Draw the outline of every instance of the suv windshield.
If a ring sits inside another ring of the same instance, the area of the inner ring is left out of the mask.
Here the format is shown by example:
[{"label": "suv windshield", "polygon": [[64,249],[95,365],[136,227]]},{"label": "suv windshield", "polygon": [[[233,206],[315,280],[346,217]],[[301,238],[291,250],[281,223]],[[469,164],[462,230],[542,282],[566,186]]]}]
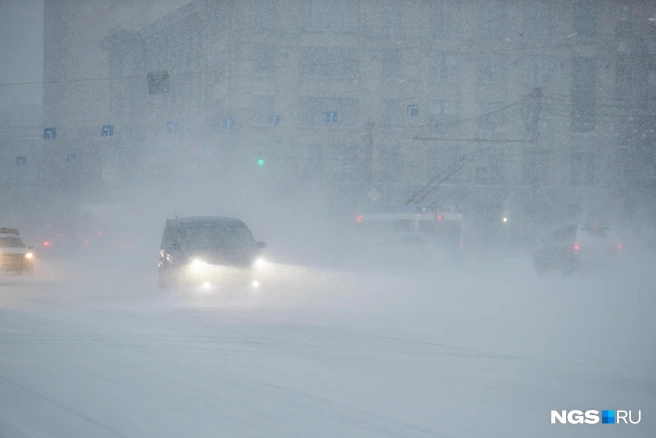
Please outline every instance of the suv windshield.
[{"label": "suv windshield", "polygon": [[25,247],[25,245],[20,237],[0,237],[0,248],[21,248]]},{"label": "suv windshield", "polygon": [[183,244],[186,247],[191,249],[196,248],[239,247],[249,246],[254,244],[254,240],[250,232],[244,225],[238,224],[216,223],[209,223],[190,226],[186,227],[186,233],[184,233]]}]

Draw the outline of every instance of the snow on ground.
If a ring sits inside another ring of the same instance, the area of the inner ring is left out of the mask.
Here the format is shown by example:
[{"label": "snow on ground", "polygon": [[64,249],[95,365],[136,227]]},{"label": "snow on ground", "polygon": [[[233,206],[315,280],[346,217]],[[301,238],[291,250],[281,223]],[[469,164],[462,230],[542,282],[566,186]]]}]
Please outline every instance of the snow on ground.
[{"label": "snow on ground", "polygon": [[[653,260],[644,260],[619,271],[571,278],[534,276],[527,259],[475,261],[428,272],[362,274],[293,264],[272,264],[259,296],[235,301],[209,297],[167,297],[157,291],[154,273],[149,265],[116,266],[89,262],[43,265],[34,279],[7,276],[0,279],[0,437],[487,437],[654,437],[656,398],[656,345],[653,341],[655,304]],[[548,424],[550,409],[642,409],[641,425],[569,426]]]}]

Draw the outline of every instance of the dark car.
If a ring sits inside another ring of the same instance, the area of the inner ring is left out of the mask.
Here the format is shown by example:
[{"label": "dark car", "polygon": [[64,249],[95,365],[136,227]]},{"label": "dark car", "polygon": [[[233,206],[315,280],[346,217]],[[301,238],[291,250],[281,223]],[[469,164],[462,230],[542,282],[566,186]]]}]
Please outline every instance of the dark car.
[{"label": "dark car", "polygon": [[622,245],[610,226],[578,226],[574,225],[560,228],[552,232],[535,251],[533,259],[535,269],[540,275],[552,271],[559,271],[566,275],[570,275],[576,272],[582,272],[597,268],[601,269],[614,267],[618,262],[619,256],[622,251]]},{"label": "dark car", "polygon": [[221,217],[188,217],[167,220],[162,239],[158,266],[159,284],[162,289],[188,289],[233,291],[248,288],[258,288],[260,284],[258,268],[262,262],[260,250],[266,246],[264,242],[256,242],[247,226],[240,219]]}]

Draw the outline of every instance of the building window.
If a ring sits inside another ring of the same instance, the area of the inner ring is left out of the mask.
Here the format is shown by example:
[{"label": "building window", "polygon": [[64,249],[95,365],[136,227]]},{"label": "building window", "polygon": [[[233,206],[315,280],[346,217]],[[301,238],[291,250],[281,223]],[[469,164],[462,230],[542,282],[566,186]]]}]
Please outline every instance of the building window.
[{"label": "building window", "polygon": [[572,112],[571,117],[572,121],[571,126],[573,132],[591,132],[595,130],[596,119],[595,117],[596,95],[596,64],[593,58],[576,57],[573,59],[572,82]]},{"label": "building window", "polygon": [[477,68],[477,76],[479,83],[496,83],[503,82],[505,74],[504,75],[505,65],[505,58],[501,55],[482,54],[478,57]]},{"label": "building window", "polygon": [[494,149],[481,148],[477,152],[475,162],[475,183],[481,185],[495,185],[503,182],[503,151]]},{"label": "building window", "polygon": [[592,154],[588,152],[573,152],[571,156],[571,184],[575,186],[589,186],[593,184],[595,175],[594,158]]},{"label": "building window", "polygon": [[223,121],[223,129],[228,130],[233,130],[235,127],[235,120],[232,118],[224,118]]},{"label": "building window", "polygon": [[323,126],[328,125],[349,128],[357,126],[359,122],[359,103],[358,99],[346,98],[308,97],[303,97],[299,99],[298,110],[298,120],[302,126]]},{"label": "building window", "polygon": [[620,182],[625,182],[629,181],[633,173],[634,168],[633,163],[631,159],[630,149],[626,148],[619,148],[616,152],[615,162],[616,170],[616,175]]},{"label": "building window", "polygon": [[453,84],[458,82],[459,77],[458,73],[457,56],[443,54],[439,54],[431,59],[431,72],[433,77],[437,83],[446,83]]},{"label": "building window", "polygon": [[553,36],[554,20],[553,5],[544,0],[528,1],[525,7],[525,28],[522,36],[531,39],[548,39]]},{"label": "building window", "polygon": [[588,39],[596,38],[597,34],[597,20],[598,0],[575,0],[573,4],[573,22],[574,26],[573,30],[579,38]]},{"label": "building window", "polygon": [[303,26],[306,31],[315,32],[355,33],[358,31],[359,19],[359,8],[360,4],[359,0],[309,0],[301,3],[302,7]]},{"label": "building window", "polygon": [[384,183],[394,183],[402,181],[401,156],[398,144],[381,148],[378,150],[379,164],[379,180]]},{"label": "building window", "polygon": [[278,22],[278,0],[254,0],[256,28],[259,30],[275,30]]},{"label": "building window", "polygon": [[358,149],[355,145],[349,144],[341,144],[336,144],[324,145],[323,150],[322,157],[325,163],[325,172],[328,180],[334,182],[353,182],[358,180],[359,168]]},{"label": "building window", "polygon": [[416,104],[409,104],[411,105],[407,105],[407,116],[410,117],[418,117],[419,115],[419,106]]},{"label": "building window", "polygon": [[269,116],[269,125],[274,126],[280,125],[281,117],[280,115],[275,115],[275,114]]},{"label": "building window", "polygon": [[401,77],[402,73],[402,56],[400,50],[384,50],[382,56],[381,62],[382,72],[382,79],[397,79]]},{"label": "building window", "polygon": [[337,111],[328,111],[325,113],[326,117],[326,124],[336,124],[338,120],[337,115],[338,115]]},{"label": "building window", "polygon": [[263,96],[253,96],[252,112],[253,114],[253,124],[257,126],[272,125],[272,115],[276,114],[275,98],[272,96],[261,95]]},{"label": "building window", "polygon": [[505,128],[506,120],[506,114],[504,110],[504,104],[500,102],[487,102],[479,104],[480,111],[480,115],[477,120],[479,129],[485,131],[500,131]]},{"label": "building window", "polygon": [[647,75],[647,96],[648,100],[647,103],[648,107],[647,110],[650,115],[656,115],[656,66],[652,66],[650,70],[648,70]]},{"label": "building window", "polygon": [[354,49],[339,47],[304,47],[300,49],[299,60],[299,72],[302,77],[319,77],[337,79],[356,79],[359,72],[359,65],[358,52]]},{"label": "building window", "polygon": [[381,32],[384,35],[399,35],[402,31],[403,5],[401,0],[378,0],[377,3],[382,13]]},{"label": "building window", "polygon": [[481,6],[479,12],[481,33],[484,38],[490,38],[497,39],[503,37],[506,27],[506,2],[503,0],[486,0],[480,4]]},{"label": "building window", "polygon": [[323,148],[321,144],[311,144],[307,145],[301,145],[297,147],[297,155],[296,159],[297,169],[297,175],[300,180],[311,181],[319,181],[323,179],[324,173]]},{"label": "building window", "polygon": [[399,125],[402,118],[402,114],[400,114],[401,103],[397,100],[391,100],[385,99],[383,103],[381,121],[381,126],[386,127],[394,127]]},{"label": "building window", "polygon": [[540,55],[528,55],[524,57],[524,80],[527,85],[532,86],[541,86],[551,82],[554,69],[554,61],[551,57]]},{"label": "building window", "polygon": [[269,45],[260,45],[255,48],[254,53],[254,70],[255,74],[260,75],[271,75],[275,73],[275,65],[276,47]]},{"label": "building window", "polygon": [[618,55],[616,58],[616,68],[615,72],[616,80],[616,92],[619,97],[626,96],[630,91],[632,80],[632,71],[629,59],[631,59],[625,55]]},{"label": "building window", "polygon": [[617,20],[620,21],[631,21],[632,17],[632,10],[631,5],[625,4],[621,4],[617,6]]},{"label": "building window", "polygon": [[460,14],[463,9],[462,2],[461,0],[451,0],[449,1],[432,2],[433,7],[432,11],[433,17],[432,23],[435,37],[441,39],[449,39],[457,37],[460,33],[461,22],[460,21]]},{"label": "building window", "polygon": [[523,184],[534,187],[545,186],[548,184],[548,174],[550,159],[550,154],[548,151],[540,150],[523,150],[523,173],[522,178]]},{"label": "building window", "polygon": [[438,128],[448,128],[450,123],[451,123],[458,119],[459,113],[458,101],[449,101],[443,100],[439,101],[430,102],[429,107],[429,114],[430,124]]},{"label": "building window", "polygon": [[[447,174],[454,170],[454,166],[458,163],[458,148],[455,146],[439,146],[429,148],[427,156],[427,181],[430,181],[439,176],[441,179],[447,176]],[[458,181],[459,174],[457,172],[451,176],[443,183],[454,183]]]}]

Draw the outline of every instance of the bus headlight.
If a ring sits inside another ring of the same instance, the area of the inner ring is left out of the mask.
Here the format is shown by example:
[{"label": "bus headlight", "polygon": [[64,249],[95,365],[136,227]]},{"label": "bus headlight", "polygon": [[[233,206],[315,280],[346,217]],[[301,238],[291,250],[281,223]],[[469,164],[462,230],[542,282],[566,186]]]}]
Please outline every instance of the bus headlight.
[{"label": "bus headlight", "polygon": [[25,254],[25,258],[29,259],[33,259],[34,255],[33,257],[33,253],[29,252]]}]

